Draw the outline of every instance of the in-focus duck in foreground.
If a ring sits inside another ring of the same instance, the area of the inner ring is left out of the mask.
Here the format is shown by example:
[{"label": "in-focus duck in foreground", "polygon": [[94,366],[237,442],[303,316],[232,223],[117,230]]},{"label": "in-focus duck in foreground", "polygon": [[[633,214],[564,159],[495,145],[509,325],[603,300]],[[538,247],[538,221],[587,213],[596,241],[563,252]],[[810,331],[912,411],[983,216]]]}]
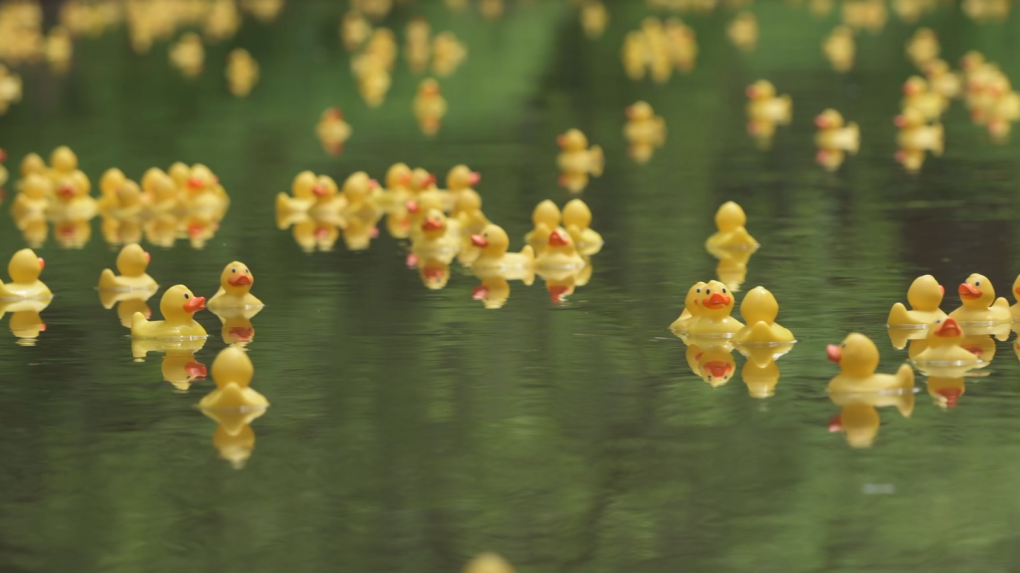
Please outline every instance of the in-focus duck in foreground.
[{"label": "in-focus duck in foreground", "polygon": [[195,296],[190,289],[183,285],[175,285],[167,290],[162,297],[160,304],[160,309],[164,317],[163,321],[148,321],[141,312],[137,312],[132,316],[131,333],[133,338],[172,338],[176,339],[205,338],[207,334],[204,328],[192,318],[194,313],[205,308],[205,298]]},{"label": "in-focus duck in foreground", "polygon": [[851,332],[840,345],[829,345],[827,349],[828,359],[840,365],[841,372],[830,381],[828,388],[829,393],[911,393],[914,386],[914,373],[909,365],[903,364],[895,375],[875,374],[879,361],[879,353],[877,347],[866,335]]}]

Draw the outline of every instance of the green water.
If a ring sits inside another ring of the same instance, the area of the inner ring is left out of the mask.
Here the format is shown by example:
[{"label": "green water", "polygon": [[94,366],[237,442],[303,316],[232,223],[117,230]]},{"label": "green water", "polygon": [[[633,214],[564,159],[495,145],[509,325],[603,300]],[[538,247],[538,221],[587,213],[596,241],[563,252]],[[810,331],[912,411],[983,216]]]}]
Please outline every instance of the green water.
[{"label": "green water", "polygon": [[[947,287],[946,310],[958,305],[954,285],[981,271],[1007,296],[1017,272],[1018,144],[994,145],[957,102],[946,115],[947,151],[910,176],[893,159],[899,85],[912,71],[901,51],[913,28],[892,17],[884,32],[858,36],[859,65],[843,77],[831,71],[817,48],[838,17],[818,18],[778,3],[760,2],[761,40],[758,51],[743,55],[725,41],[723,14],[684,17],[697,30],[702,53],[695,71],[664,86],[626,81],[617,55],[624,35],[646,15],[641,2],[610,4],[611,26],[598,42],[583,38],[573,10],[554,2],[509,8],[501,23],[447,13],[439,2],[396,12],[394,27],[420,12],[469,44],[469,60],[443,87],[451,111],[434,141],[419,134],[410,107],[417,80],[401,61],[385,106],[373,111],[361,103],[335,32],[342,6],[292,3],[271,27],[247,21],[235,40],[209,48],[206,74],[189,84],[167,67],[163,43],[146,56],[131,54],[123,29],[80,42],[71,74],[56,79],[43,68],[24,68],[25,100],[0,119],[0,142],[16,164],[25,153],[69,144],[94,182],[111,165],[137,179],[147,167],[201,161],[216,171],[234,200],[221,228],[201,251],[180,240],[171,250],[151,246],[150,273],[165,287],[181,282],[209,297],[225,263],[236,258],[251,266],[265,310],[253,319],[254,386],[272,402],[268,412],[252,423],[256,447],[242,469],[221,458],[212,440],[216,424],[194,406],[214,385],[202,380],[183,393],[163,379],[160,353],[133,361],[128,330],[100,303],[93,284],[116,257],[93,219],[91,238],[81,250],[61,249],[53,231],[38,253],[48,261],[43,277],[57,296],[41,316],[48,327],[31,346],[0,330],[0,571],[455,571],[479,551],[499,551],[523,573],[562,571],[1014,571],[1018,569],[1016,480],[1020,477],[1020,373],[1011,342],[999,342],[987,377],[970,378],[956,408],[937,407],[921,375],[911,417],[885,407],[873,447],[856,450],[827,424],[840,410],[824,392],[837,367],[825,360],[825,346],[859,330],[876,340],[887,373],[907,358],[891,345],[883,321],[915,276],[931,272]],[[408,247],[382,231],[369,250],[307,253],[273,223],[273,198],[303,168],[340,178],[362,168],[380,179],[388,165],[400,160],[441,173],[460,161],[481,172],[485,211],[520,247],[534,204],[548,197],[561,204],[570,197],[556,185],[555,135],[578,126],[606,150],[607,171],[583,192],[607,245],[594,259],[592,279],[562,304],[553,304],[541,281],[528,288],[516,282],[504,308],[487,311],[471,294],[478,281],[455,265],[447,288],[431,292],[404,263]],[[690,370],[683,342],[668,332],[690,283],[715,278],[717,262],[703,248],[717,206],[730,198],[743,204],[761,248],[750,260],[744,288],[766,285],[781,302],[780,320],[801,342],[777,363],[782,374],[771,398],[754,398],[739,374],[714,389]],[[1020,79],[1019,20],[977,26],[946,6],[921,20],[937,30],[949,61],[976,47]],[[794,124],[779,129],[770,151],[761,151],[745,132],[743,87],[763,76],[794,97]],[[862,125],[862,151],[832,175],[814,164],[812,116],[829,105]],[[670,126],[667,143],[645,167],[626,158],[622,108],[640,98],[650,102]],[[246,46],[261,63],[263,80],[245,101],[227,95],[220,71],[233,46]],[[343,107],[355,133],[339,159],[324,154],[312,132],[319,113],[330,104]],[[208,366],[224,344],[216,316],[196,315],[212,336],[195,358]],[[3,258],[26,243],[7,216],[0,221]]]}]

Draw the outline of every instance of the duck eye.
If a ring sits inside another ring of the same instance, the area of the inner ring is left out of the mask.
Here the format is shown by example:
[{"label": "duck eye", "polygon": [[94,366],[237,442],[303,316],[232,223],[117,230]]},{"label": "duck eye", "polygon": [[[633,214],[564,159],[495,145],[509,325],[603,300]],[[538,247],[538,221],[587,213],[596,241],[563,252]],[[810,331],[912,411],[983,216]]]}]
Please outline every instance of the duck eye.
[{"label": "duck eye", "polygon": [[699,287],[696,292],[700,294],[701,293],[701,289]]},{"label": "duck eye", "polygon": [[842,343],[844,344],[841,344],[841,348],[845,348],[844,349],[846,348],[846,343]]},{"label": "duck eye", "polygon": [[711,289],[706,289],[706,294],[711,294]]},{"label": "duck eye", "polygon": [[980,281],[976,281],[974,284],[974,286],[980,286]]},{"label": "duck eye", "polygon": [[726,293],[726,289],[724,287],[721,292],[724,294]]},{"label": "duck eye", "polygon": [[184,297],[186,300],[190,298],[190,295],[186,293],[185,292]]},{"label": "duck eye", "polygon": [[936,321],[936,324],[940,324],[942,322],[940,318],[939,320]]},{"label": "duck eye", "polygon": [[244,271],[247,275],[250,272],[246,267]]},{"label": "duck eye", "polygon": [[232,268],[231,271],[232,273],[236,273],[237,271],[237,269],[236,268]]}]

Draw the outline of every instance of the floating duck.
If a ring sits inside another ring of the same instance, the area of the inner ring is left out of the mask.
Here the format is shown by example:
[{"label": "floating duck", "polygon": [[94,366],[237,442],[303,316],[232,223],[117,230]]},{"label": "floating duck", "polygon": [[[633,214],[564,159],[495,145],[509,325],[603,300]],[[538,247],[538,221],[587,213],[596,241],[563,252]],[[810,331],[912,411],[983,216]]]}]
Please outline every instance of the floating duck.
[{"label": "floating duck", "polygon": [[99,186],[101,195],[98,201],[98,208],[101,213],[108,213],[117,203],[117,193],[121,186],[127,182],[127,178],[121,170],[117,168],[109,168],[102,176],[99,182]]},{"label": "floating duck", "polygon": [[437,77],[446,77],[454,73],[467,57],[467,48],[451,31],[444,31],[439,33],[433,38],[432,49],[433,56],[432,71]]},{"label": "floating duck", "polygon": [[329,153],[333,155],[338,155],[342,153],[344,144],[350,137],[352,133],[351,127],[345,120],[342,112],[339,108],[333,107],[329,107],[321,114],[320,119],[316,126],[316,134],[324,149]]},{"label": "floating duck", "polygon": [[744,51],[751,51],[756,47],[758,40],[759,32],[758,20],[754,14],[748,11],[744,11],[737,15],[727,28],[727,34],[730,40],[735,46]]},{"label": "floating duck", "polygon": [[628,33],[625,37],[620,55],[623,63],[625,72],[630,79],[635,80],[640,80],[644,78],[646,71],[646,62],[649,58],[648,47],[643,34],[639,31],[634,30]]},{"label": "floating duck", "polygon": [[587,0],[581,5],[580,16],[581,25],[586,36],[591,39],[597,39],[602,36],[608,23],[609,16],[604,4],[597,0]]},{"label": "floating duck", "polygon": [[150,261],[150,255],[136,243],[124,246],[117,257],[117,268],[121,275],[117,276],[109,269],[104,269],[100,275],[99,284],[99,290],[154,290],[158,288],[157,282],[145,272]]},{"label": "floating duck", "polygon": [[520,253],[507,253],[509,246],[509,239],[504,230],[497,225],[489,224],[481,234],[471,236],[472,244],[482,250],[472,265],[472,269],[477,277],[481,279],[496,276],[500,276],[509,280],[522,280],[529,286],[533,280],[535,259],[534,249],[527,244]]},{"label": "floating duck", "polygon": [[720,337],[729,338],[742,329],[744,325],[730,316],[734,305],[734,298],[726,286],[720,282],[712,280],[708,282],[703,290],[697,298],[697,307],[701,309],[699,317],[688,325],[688,332],[693,337]]},{"label": "floating duck", "polygon": [[840,365],[841,372],[830,381],[828,388],[829,394],[844,393],[911,393],[914,386],[914,372],[908,364],[902,365],[895,375],[875,374],[879,359],[878,349],[870,339],[863,334],[853,333],[846,337],[840,345],[829,345],[827,349],[828,359]]},{"label": "floating duck", "polygon": [[938,57],[940,49],[938,39],[934,31],[929,28],[919,28],[914,34],[908,42],[906,46],[906,53],[916,67],[921,68],[930,61]]},{"label": "floating duck", "polygon": [[679,317],[670,325],[670,329],[676,332],[687,332],[690,324],[701,316],[700,296],[703,290],[707,287],[707,283],[699,281],[691,287],[686,295],[684,309]]},{"label": "floating duck", "polygon": [[172,178],[165,172],[158,168],[151,168],[142,175],[141,186],[145,197],[144,201],[147,207],[149,215],[158,216],[177,213],[182,209],[178,189]]},{"label": "floating duck", "polygon": [[573,199],[566,204],[562,212],[562,219],[563,225],[576,245],[579,253],[586,256],[594,255],[600,251],[604,243],[600,234],[590,228],[592,217],[591,211],[581,199]]},{"label": "floating duck", "polygon": [[411,20],[405,28],[405,57],[412,72],[416,74],[424,73],[431,58],[431,27],[426,19],[418,17]]},{"label": "floating duck", "polygon": [[96,200],[89,195],[91,184],[83,172],[76,170],[71,175],[58,179],[55,184],[56,200],[49,203],[47,213],[50,218],[56,220],[88,220],[95,216],[98,210]]},{"label": "floating duck", "polygon": [[927,82],[919,76],[912,76],[903,84],[904,97],[901,104],[903,109],[913,108],[920,112],[926,120],[937,120],[944,111],[948,102],[939,94],[929,90]]},{"label": "floating duck", "polygon": [[[920,152],[923,160],[923,151],[930,151],[937,156],[942,154],[944,142],[944,130],[941,124],[928,125],[923,113],[913,107],[909,107],[895,117],[894,122],[899,129],[897,137],[897,142],[900,149],[904,154]],[[905,155],[902,159],[910,158]]]},{"label": "floating duck", "polygon": [[710,250],[714,249],[737,250],[756,250],[760,244],[746,231],[746,214],[738,204],[732,201],[727,201],[717,211],[715,218],[718,231],[706,240],[706,248]]},{"label": "floating duck", "polygon": [[854,122],[845,125],[844,119],[838,111],[830,108],[825,110],[815,118],[815,124],[818,129],[815,138],[816,146],[823,150],[835,150],[848,152],[853,155],[857,153],[859,146],[859,126]]},{"label": "floating duck", "polygon": [[962,79],[959,74],[951,70],[948,63],[940,59],[936,58],[928,61],[924,64],[923,69],[930,88],[933,92],[937,93],[947,100],[958,98],[962,92]]},{"label": "floating duck", "polygon": [[178,42],[171,46],[169,53],[170,64],[181,72],[186,78],[193,79],[202,73],[204,63],[205,53],[200,37],[191,31],[181,36]]},{"label": "floating duck", "polygon": [[535,252],[539,253],[544,250],[548,242],[549,236],[560,224],[562,216],[559,208],[552,201],[547,199],[539,203],[532,212],[533,229],[525,235],[524,241],[533,248]]},{"label": "floating duck", "polygon": [[853,68],[855,57],[856,48],[852,29],[846,26],[837,26],[832,32],[824,41],[822,45],[822,51],[832,66],[835,71],[843,73],[848,71]]},{"label": "floating duck", "polygon": [[734,342],[747,346],[775,346],[795,342],[793,334],[789,330],[774,322],[779,310],[779,305],[772,293],[760,286],[749,291],[745,296],[740,307],[741,314],[748,324],[734,335]]},{"label": "floating duck", "polygon": [[442,118],[446,115],[447,104],[441,93],[440,86],[436,80],[429,78],[422,81],[419,86],[418,91],[413,103],[414,112],[423,133],[428,136],[433,136],[438,132]]},{"label": "floating duck", "polygon": [[222,350],[214,361],[212,367],[212,376],[217,388],[199,402],[199,408],[206,410],[237,410],[263,409],[269,406],[268,400],[262,395],[249,386],[254,372],[252,363],[246,352],[236,347],[231,346]]},{"label": "floating duck", "polygon": [[259,64],[250,54],[247,50],[238,48],[231,51],[228,57],[228,63],[226,71],[226,77],[228,81],[228,87],[231,94],[237,97],[246,97],[258,82],[260,74]]},{"label": "floating duck", "polygon": [[773,124],[786,125],[790,123],[792,112],[792,100],[789,95],[776,96],[776,90],[772,83],[766,80],[759,80],[746,89],[746,93],[749,100],[747,107],[747,114],[749,119],[767,122]]},{"label": "floating duck", "polygon": [[685,24],[678,18],[668,18],[665,23],[663,29],[667,46],[667,52],[668,60],[682,73],[686,74],[692,72],[695,66],[699,50],[695,30]]},{"label": "floating duck", "polygon": [[963,305],[952,312],[948,315],[965,326],[971,325],[1008,323],[1012,321],[1012,316],[1009,305],[1005,298],[995,298],[995,291],[990,281],[985,277],[979,274],[971,274],[965,282],[961,284],[958,290]]},{"label": "floating duck", "polygon": [[645,102],[639,101],[626,108],[625,112],[627,120],[623,133],[629,144],[628,154],[640,163],[644,163],[648,161],[655,149],[663,145],[666,135],[666,129],[665,120],[660,116],[656,116],[651,106]]},{"label": "floating duck", "polygon": [[347,217],[356,216],[363,212],[370,211],[374,214],[377,210],[373,204],[375,199],[379,196],[381,192],[377,181],[370,178],[366,172],[359,171],[352,174],[345,180],[340,192],[340,198],[343,204],[342,213]]},{"label": "floating duck", "polygon": [[0,300],[6,301],[28,299],[47,299],[53,296],[49,288],[38,279],[45,265],[45,261],[31,250],[26,248],[18,251],[12,257],[8,266],[8,272],[12,281],[6,283],[0,282]]},{"label": "floating duck", "polygon": [[276,198],[276,209],[278,213],[292,213],[296,212],[301,213],[308,211],[315,202],[315,197],[312,190],[317,183],[317,177],[312,171],[303,171],[294,178],[291,189],[292,196],[288,196],[286,193],[280,192]]},{"label": "floating duck", "polygon": [[246,264],[234,261],[225,266],[220,278],[220,288],[209,301],[208,305],[211,309],[260,307],[265,305],[249,291],[254,281],[253,276]]},{"label": "floating duck", "polygon": [[575,244],[569,233],[561,228],[556,228],[550,235],[545,249],[537,257],[534,262],[535,268],[538,272],[547,271],[576,271],[584,267],[586,263],[578,252]]},{"label": "floating duck", "polygon": [[420,234],[416,235],[412,245],[412,252],[420,257],[425,256],[443,261],[447,264],[454,258],[461,248],[461,243],[458,230],[451,230],[446,217],[440,209],[433,208],[428,211],[420,224]]},{"label": "floating duck", "polygon": [[52,301],[52,297],[44,299],[25,299],[0,302],[0,319],[6,314],[10,314],[9,326],[13,335],[18,339],[16,343],[23,346],[29,346],[34,345],[40,334],[46,330],[46,325],[39,314],[47,308]]},{"label": "floating duck", "polygon": [[929,326],[927,338],[927,348],[914,357],[913,361],[919,365],[949,366],[972,365],[982,362],[982,358],[961,346],[964,338],[962,329],[955,319],[948,317],[936,321]]},{"label": "floating duck", "polygon": [[52,183],[45,176],[35,173],[30,173],[19,181],[19,191],[12,206],[12,214],[16,220],[33,215],[43,216],[50,205],[49,196],[52,189]]},{"label": "floating duck", "polygon": [[[50,167],[45,173],[56,183],[80,173],[77,155],[67,146],[59,146],[51,152],[49,163]],[[24,162],[30,162],[29,157],[26,157]],[[31,162],[35,163],[35,158],[31,158]]]},{"label": "floating duck", "polygon": [[[578,174],[586,176],[590,175],[597,177],[602,174],[604,163],[603,151],[600,146],[596,145],[589,146],[587,137],[580,131],[576,129],[571,129],[557,137],[557,143],[562,150],[557,158],[557,162],[561,172],[565,175]],[[561,178],[561,184],[568,182],[569,178]],[[572,191],[576,190],[571,186]]]},{"label": "floating duck", "polygon": [[931,324],[946,317],[946,313],[939,308],[943,298],[945,290],[932,275],[924,275],[915,279],[908,290],[907,297],[912,309],[908,311],[902,303],[894,303],[887,320],[888,327],[926,327]]},{"label": "floating duck", "polygon": [[175,285],[167,290],[162,297],[160,304],[160,308],[165,320],[161,321],[148,321],[142,313],[135,313],[132,318],[131,334],[135,338],[182,338],[186,339],[203,338],[207,336],[205,329],[192,318],[194,313],[205,308],[205,297],[196,297],[185,285]]},{"label": "floating duck", "polygon": [[459,196],[463,193],[469,191],[474,191],[473,187],[477,185],[481,179],[481,174],[476,171],[472,171],[467,165],[459,164],[450,169],[446,178],[446,182],[448,194],[444,199],[444,211],[451,212],[455,205]]},{"label": "floating duck", "polygon": [[340,26],[340,35],[344,46],[347,51],[354,51],[361,47],[368,39],[371,35],[372,31],[372,26],[364,16],[358,11],[352,9],[344,14]]},{"label": "floating duck", "polygon": [[328,219],[339,214],[344,205],[344,200],[339,195],[339,190],[335,180],[328,176],[324,175],[320,175],[312,189],[314,201],[307,213],[312,217],[318,219]]}]

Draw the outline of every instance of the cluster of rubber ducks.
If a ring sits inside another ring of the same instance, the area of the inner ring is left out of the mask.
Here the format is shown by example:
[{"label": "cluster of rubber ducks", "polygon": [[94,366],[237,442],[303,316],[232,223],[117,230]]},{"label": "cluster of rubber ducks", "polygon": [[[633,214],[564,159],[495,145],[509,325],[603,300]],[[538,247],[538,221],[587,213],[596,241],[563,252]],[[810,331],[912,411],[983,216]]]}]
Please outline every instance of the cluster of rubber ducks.
[{"label": "cluster of rubber ducks", "polygon": [[621,56],[626,74],[633,80],[641,80],[648,74],[653,81],[660,84],[668,82],[675,68],[682,73],[689,73],[694,69],[698,54],[698,45],[695,31],[678,18],[669,18],[664,22],[656,17],[648,17],[643,20],[639,29],[631,31],[626,35],[621,52]]},{"label": "cluster of rubber ducks", "polygon": [[[948,314],[940,309],[946,291],[931,274],[916,278],[907,291],[908,304],[894,303],[886,321],[893,348],[906,349],[908,361],[893,374],[876,374],[880,356],[874,341],[859,333],[851,333],[840,344],[827,346],[827,357],[841,368],[828,386],[829,397],[842,410],[828,422],[830,431],[844,433],[850,446],[865,447],[874,444],[881,422],[877,408],[895,406],[904,417],[911,416],[915,401],[915,370],[926,377],[926,390],[938,407],[955,408],[966,389],[966,380],[987,376],[979,371],[988,367],[996,353],[995,340],[1007,341],[1011,332],[1020,330],[1020,275],[1013,284],[1015,304],[997,296],[990,279],[980,274],[972,274],[956,288],[962,305]],[[760,246],[746,229],[746,215],[737,203],[727,202],[718,209],[715,219],[717,231],[706,240],[706,250],[721,260],[717,280],[694,283],[687,292],[682,313],[669,327],[687,346],[686,358],[693,373],[715,388],[729,382],[736,373],[735,349],[748,358],[740,374],[751,396],[762,399],[774,395],[780,374],[776,361],[792,350],[796,341],[792,332],[776,322],[779,306],[774,296],[761,285],[747,292],[739,307],[744,323],[732,316],[739,288],[746,274],[746,262]],[[1020,342],[1014,347],[1020,359]]]},{"label": "cluster of rubber ducks", "polygon": [[490,222],[482,210],[482,199],[474,188],[480,181],[480,174],[463,165],[453,166],[446,178],[446,189],[437,188],[435,176],[420,168],[412,169],[401,162],[388,168],[383,186],[363,172],[352,173],[340,187],[331,177],[306,171],[296,175],[289,195],[281,192],[276,199],[277,222],[281,229],[291,228],[297,243],[307,250],[330,249],[342,231],[347,247],[353,250],[365,249],[378,234],[377,225],[385,216],[385,224],[392,237],[410,242],[406,260],[408,267],[417,270],[424,285],[433,290],[445,288],[450,278],[450,266],[455,259],[482,281],[473,291],[473,297],[491,309],[503,307],[510,295],[510,280],[532,285],[536,276],[542,277],[553,300],[559,302],[589,281],[591,274],[591,257],[602,249],[602,237],[591,228],[592,213],[580,198],[568,202],[562,210],[550,200],[542,201],[533,212],[534,229],[525,236],[526,246],[518,253],[509,253],[510,239],[502,228]]},{"label": "cluster of rubber ducks", "polygon": [[82,248],[91,237],[91,219],[98,215],[102,216],[101,228],[105,239],[111,244],[139,242],[143,235],[153,244],[170,248],[178,238],[187,238],[194,248],[200,248],[213,237],[229,206],[229,198],[215,174],[203,164],[188,166],[178,161],[166,171],[154,167],[146,171],[139,184],[127,178],[119,169],[111,168],[99,180],[101,195],[98,199],[91,196],[91,183],[87,175],[79,169],[77,155],[68,147],[62,146],[52,151],[48,165],[38,154],[30,153],[23,158],[20,168],[21,175],[11,209],[13,219],[29,245],[37,248],[46,241],[50,223],[56,225],[56,239],[64,248]]}]

